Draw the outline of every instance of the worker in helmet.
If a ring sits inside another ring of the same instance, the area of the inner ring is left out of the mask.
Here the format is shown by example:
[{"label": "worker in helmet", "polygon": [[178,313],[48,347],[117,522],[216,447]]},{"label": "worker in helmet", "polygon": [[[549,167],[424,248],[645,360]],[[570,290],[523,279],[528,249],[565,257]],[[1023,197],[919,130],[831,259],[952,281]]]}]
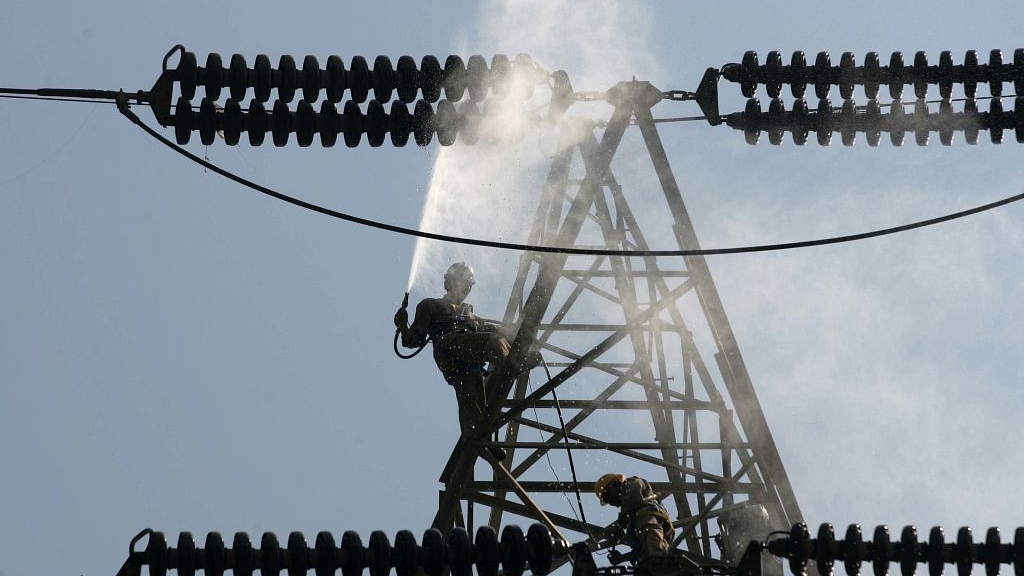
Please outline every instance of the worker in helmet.
[{"label": "worker in helmet", "polygon": [[638,476],[627,477],[617,473],[609,473],[600,477],[595,484],[594,490],[602,505],[610,504],[620,509],[616,525],[623,533],[623,542],[631,547],[632,551],[627,555],[609,555],[614,564],[626,559],[636,562],[651,556],[663,556],[669,553],[674,530],[668,513],[648,481]]},{"label": "worker in helmet", "polygon": [[[492,370],[509,356],[510,343],[496,325],[483,321],[474,314],[472,305],[464,302],[475,282],[475,273],[466,262],[457,262],[449,267],[444,276],[445,294],[440,298],[425,298],[417,305],[413,322],[408,326],[408,315],[404,308],[399,310],[394,319],[401,336],[402,345],[408,348],[422,347],[429,341],[433,343],[433,357],[446,382],[455,389],[459,410],[460,423],[463,435],[472,436],[480,422],[486,402],[484,383],[486,374],[485,363]],[[540,364],[539,354],[533,350],[522,369],[528,369]]]}]

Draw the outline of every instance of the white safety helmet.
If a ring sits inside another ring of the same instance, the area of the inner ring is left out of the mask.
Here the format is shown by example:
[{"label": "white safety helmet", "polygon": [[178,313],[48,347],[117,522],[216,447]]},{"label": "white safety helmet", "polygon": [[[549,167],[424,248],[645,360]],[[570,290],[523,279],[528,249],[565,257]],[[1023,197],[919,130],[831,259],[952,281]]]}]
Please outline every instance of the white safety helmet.
[{"label": "white safety helmet", "polygon": [[475,275],[473,269],[465,262],[457,262],[449,267],[444,276],[444,288],[446,291],[452,288],[452,282],[456,280],[461,280],[471,285],[475,283]]}]

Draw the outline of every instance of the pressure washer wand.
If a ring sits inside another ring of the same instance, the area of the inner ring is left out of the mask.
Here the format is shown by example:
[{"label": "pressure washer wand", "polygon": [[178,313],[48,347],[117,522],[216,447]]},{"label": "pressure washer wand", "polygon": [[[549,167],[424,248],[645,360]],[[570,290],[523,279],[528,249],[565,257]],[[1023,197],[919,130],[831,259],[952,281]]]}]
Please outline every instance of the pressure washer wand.
[{"label": "pressure washer wand", "polygon": [[417,354],[425,347],[425,343],[414,352],[406,356],[400,352],[398,345],[401,332],[401,326],[408,322],[408,316],[407,311],[409,299],[409,292],[405,292],[400,309],[396,312],[395,319],[396,328],[393,346],[395,354],[401,358],[406,359],[414,357]]},{"label": "pressure washer wand", "polygon": [[400,309],[396,312],[395,316],[396,334],[398,334],[401,330],[400,325],[406,324],[408,321],[408,316],[407,311],[409,299],[409,292],[405,292]]}]

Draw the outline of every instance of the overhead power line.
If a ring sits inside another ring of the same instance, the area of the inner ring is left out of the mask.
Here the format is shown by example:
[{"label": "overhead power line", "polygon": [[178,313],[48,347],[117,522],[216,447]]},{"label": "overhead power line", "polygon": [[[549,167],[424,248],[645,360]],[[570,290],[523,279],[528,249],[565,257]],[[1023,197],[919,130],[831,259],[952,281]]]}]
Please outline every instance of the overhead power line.
[{"label": "overhead power line", "polygon": [[165,138],[140,119],[129,107],[124,97],[118,97],[118,110],[156,140],[194,162],[222,176],[253,190],[299,207],[356,224],[400,234],[445,242],[507,250],[578,255],[609,256],[700,256],[777,251],[850,242],[899,233],[947,222],[1000,207],[1024,199],[1024,193],[1018,194],[969,209],[933,218],[893,227],[854,234],[802,241],[733,247],[689,250],[610,250],[547,246],[502,242],[434,233],[385,223],[334,210],[293,197],[251,181],[195,155]]},{"label": "overhead power line", "polygon": [[[899,233],[943,223],[1001,207],[1024,199],[1024,193],[1014,195],[969,209],[911,223],[882,229],[853,234],[801,241],[718,248],[683,250],[616,250],[547,246],[504,242],[435,233],[389,224],[320,206],[260,185],[195,155],[167,139],[145,123],[129,108],[128,99],[133,95],[114,91],[67,91],[58,89],[34,90],[3,89],[1,97],[82,102],[96,102],[95,98],[114,99],[119,111],[156,140],[194,162],[228,179],[261,193],[302,208],[356,224],[404,235],[451,243],[507,250],[578,255],[613,256],[701,256],[778,251],[850,242]],[[70,98],[66,93],[87,93],[86,98]]]}]

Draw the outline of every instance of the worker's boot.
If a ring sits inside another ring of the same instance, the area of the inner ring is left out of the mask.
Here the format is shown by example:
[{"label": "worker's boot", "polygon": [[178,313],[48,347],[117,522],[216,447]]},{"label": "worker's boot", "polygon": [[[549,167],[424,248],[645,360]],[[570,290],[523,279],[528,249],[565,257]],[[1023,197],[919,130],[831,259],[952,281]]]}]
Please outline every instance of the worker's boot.
[{"label": "worker's boot", "polygon": [[517,371],[520,373],[529,371],[539,366],[543,363],[543,358],[541,354],[534,345],[531,345],[529,349],[525,352],[521,361],[517,365]]},{"label": "worker's boot", "polygon": [[[543,359],[539,351],[531,348],[523,356],[518,362],[511,364],[513,378],[514,377],[527,372],[543,363]],[[500,367],[491,366],[490,375],[500,371]],[[507,358],[504,362],[508,362]]]}]

